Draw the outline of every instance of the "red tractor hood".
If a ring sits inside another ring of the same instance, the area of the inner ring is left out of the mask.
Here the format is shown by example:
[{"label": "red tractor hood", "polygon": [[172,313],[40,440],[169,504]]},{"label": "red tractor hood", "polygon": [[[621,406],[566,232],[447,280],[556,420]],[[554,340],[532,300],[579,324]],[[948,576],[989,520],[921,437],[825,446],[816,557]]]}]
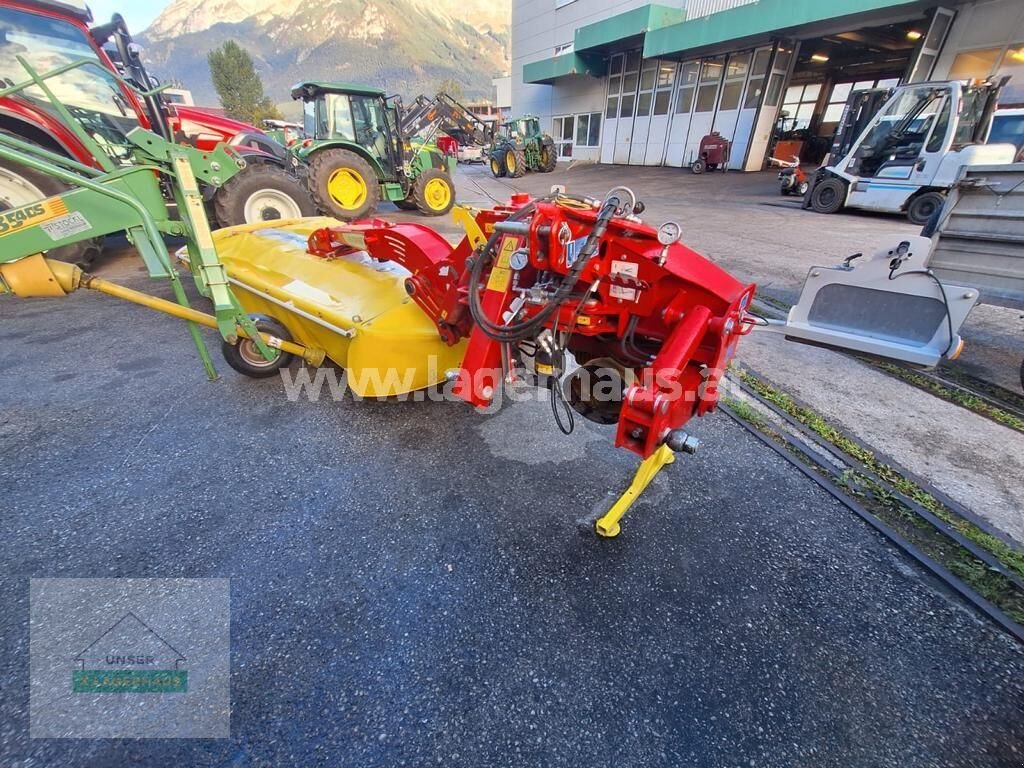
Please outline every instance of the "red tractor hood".
[{"label": "red tractor hood", "polygon": [[226,117],[213,114],[199,108],[179,105],[175,105],[171,119],[174,132],[180,131],[190,138],[194,139],[197,146],[202,149],[211,149],[217,142],[226,142],[236,135],[244,133],[264,135],[264,131],[252,125]]}]

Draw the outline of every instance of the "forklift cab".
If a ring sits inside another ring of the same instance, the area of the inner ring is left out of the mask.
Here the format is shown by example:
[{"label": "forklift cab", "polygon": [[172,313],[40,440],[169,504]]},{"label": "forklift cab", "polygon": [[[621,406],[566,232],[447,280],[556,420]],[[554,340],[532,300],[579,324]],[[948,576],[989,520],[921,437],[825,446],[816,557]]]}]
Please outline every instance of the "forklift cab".
[{"label": "forklift cab", "polygon": [[[1015,150],[1012,146],[986,144],[998,95],[1005,81],[989,81],[967,84],[956,81],[907,84],[898,88],[870,120],[863,120],[865,110],[848,108],[845,112],[829,164],[818,171],[804,205],[822,213],[832,213],[846,207],[894,213],[904,212],[913,223],[924,224],[943,204],[945,192],[955,183],[961,167],[983,164],[999,164],[1012,162]],[[867,123],[855,140],[847,142],[850,133],[844,125],[853,121]]]},{"label": "forklift cab", "polygon": [[386,177],[396,178],[402,166],[402,155],[398,125],[398,108],[381,91],[367,87],[312,83],[305,83],[293,90],[293,98],[301,98],[304,103],[303,129],[316,142],[355,144],[380,165]]}]

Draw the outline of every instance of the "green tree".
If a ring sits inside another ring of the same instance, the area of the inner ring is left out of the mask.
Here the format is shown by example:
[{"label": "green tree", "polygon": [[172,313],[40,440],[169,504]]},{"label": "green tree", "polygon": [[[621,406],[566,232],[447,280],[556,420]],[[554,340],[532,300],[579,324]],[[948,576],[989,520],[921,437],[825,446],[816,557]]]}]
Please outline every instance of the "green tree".
[{"label": "green tree", "polygon": [[209,52],[208,61],[213,83],[223,107],[230,117],[259,126],[263,119],[281,119],[281,114],[274,103],[265,95],[262,82],[254,67],[252,59],[248,52],[232,40],[227,40],[222,47]]}]

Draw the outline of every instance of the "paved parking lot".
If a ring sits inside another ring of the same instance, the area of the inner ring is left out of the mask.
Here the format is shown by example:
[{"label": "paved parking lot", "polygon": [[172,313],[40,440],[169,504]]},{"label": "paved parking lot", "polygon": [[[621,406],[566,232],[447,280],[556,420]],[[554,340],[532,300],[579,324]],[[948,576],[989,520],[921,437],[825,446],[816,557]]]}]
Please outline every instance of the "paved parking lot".
[{"label": "paved parking lot", "polygon": [[[1024,731],[1024,653],[827,495],[720,413],[696,425],[703,449],[666,470],[626,519],[620,539],[604,542],[580,531],[579,521],[609,502],[636,466],[604,429],[585,423],[569,438],[557,433],[546,404],[527,401],[485,416],[459,404],[287,400],[280,380],[244,380],[221,364],[222,380],[206,382],[181,324],[95,294],[24,302],[0,297],[0,484],[6,539],[0,560],[2,599],[2,765],[393,766],[403,765],[1020,766]],[[30,740],[28,736],[28,578],[45,577],[230,577],[232,737],[224,740]],[[693,189],[681,185],[673,217],[689,223],[689,242],[714,254],[716,242],[740,243],[735,201],[724,198],[719,221],[704,210],[688,219]],[[131,261],[120,259],[106,269],[135,287],[148,287]],[[656,170],[660,202],[672,199],[678,178]],[[753,219],[789,222],[783,210],[766,206]],[[871,231],[879,222],[859,216],[851,226]],[[581,169],[581,186],[598,169]],[[759,250],[754,268],[773,257]]]}]

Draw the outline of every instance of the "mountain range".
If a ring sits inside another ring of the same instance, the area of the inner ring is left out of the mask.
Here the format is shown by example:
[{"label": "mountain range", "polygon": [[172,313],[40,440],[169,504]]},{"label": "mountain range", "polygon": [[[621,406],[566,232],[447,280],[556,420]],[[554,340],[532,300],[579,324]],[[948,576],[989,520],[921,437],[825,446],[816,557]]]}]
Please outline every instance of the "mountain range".
[{"label": "mountain range", "polygon": [[173,0],[137,39],[143,46],[147,68],[164,82],[177,81],[192,91],[197,104],[218,105],[207,65],[207,53],[232,38],[251,54],[268,96],[282,107],[287,118],[299,119],[298,105],[289,105],[290,85],[300,80],[331,80],[372,85],[408,98],[420,93],[433,94],[442,80],[450,79],[460,83],[465,99],[493,98],[491,79],[509,72],[509,0],[308,0],[296,4],[275,0]]}]

